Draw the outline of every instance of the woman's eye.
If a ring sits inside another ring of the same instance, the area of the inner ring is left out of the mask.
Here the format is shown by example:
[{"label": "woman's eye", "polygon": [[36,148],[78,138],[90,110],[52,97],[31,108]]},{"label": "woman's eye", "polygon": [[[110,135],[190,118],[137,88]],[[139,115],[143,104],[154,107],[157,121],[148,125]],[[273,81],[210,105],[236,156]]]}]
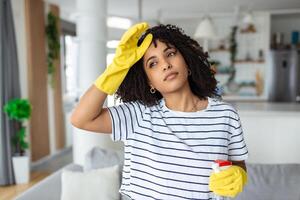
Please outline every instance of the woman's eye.
[{"label": "woman's eye", "polygon": [[156,65],[156,62],[153,62],[149,64],[149,68],[151,68]]},{"label": "woman's eye", "polygon": [[167,54],[168,58],[169,56],[173,56],[177,53],[175,52],[171,52]]}]

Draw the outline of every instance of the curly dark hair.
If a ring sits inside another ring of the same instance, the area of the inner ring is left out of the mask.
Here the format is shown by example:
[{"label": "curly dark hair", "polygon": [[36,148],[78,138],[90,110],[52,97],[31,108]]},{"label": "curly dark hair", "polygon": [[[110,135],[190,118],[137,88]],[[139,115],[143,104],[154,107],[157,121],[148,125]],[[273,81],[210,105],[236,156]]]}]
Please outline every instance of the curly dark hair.
[{"label": "curly dark hair", "polygon": [[[214,76],[214,73],[208,60],[209,57],[207,52],[204,52],[202,47],[193,39],[184,33],[182,29],[174,25],[167,24],[167,25],[160,24],[149,29],[143,34],[139,40],[137,45],[140,46],[147,34],[151,33],[153,36],[153,42],[155,46],[157,46],[156,41],[158,40],[168,45],[174,46],[183,56],[187,65],[192,72],[190,76],[188,76],[188,82],[193,93],[201,99],[205,99],[207,97],[219,97],[216,86],[217,82]],[[157,90],[154,94],[150,93],[150,88],[147,76],[143,66],[143,58],[142,58],[134,64],[130,69],[124,80],[116,92],[116,97],[121,99],[124,103],[126,102],[137,101],[147,106],[151,106],[157,104],[162,97],[161,93]]]}]

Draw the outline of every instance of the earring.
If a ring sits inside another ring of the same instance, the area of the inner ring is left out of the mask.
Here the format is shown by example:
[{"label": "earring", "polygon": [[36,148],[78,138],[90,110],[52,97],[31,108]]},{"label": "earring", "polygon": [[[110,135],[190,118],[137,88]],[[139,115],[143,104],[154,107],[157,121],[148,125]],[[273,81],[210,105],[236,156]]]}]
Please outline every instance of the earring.
[{"label": "earring", "polygon": [[192,73],[190,69],[188,69],[188,75],[190,76]]},{"label": "earring", "polygon": [[152,94],[154,94],[156,91],[156,89],[152,86],[151,85],[150,92]]}]

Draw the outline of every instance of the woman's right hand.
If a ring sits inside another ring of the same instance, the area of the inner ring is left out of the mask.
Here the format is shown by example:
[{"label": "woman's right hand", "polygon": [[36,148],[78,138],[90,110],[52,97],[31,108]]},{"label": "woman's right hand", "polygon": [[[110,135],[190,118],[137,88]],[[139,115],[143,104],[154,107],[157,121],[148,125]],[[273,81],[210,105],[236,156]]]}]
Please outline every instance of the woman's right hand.
[{"label": "woman's right hand", "polygon": [[140,23],[133,26],[126,31],[122,37],[118,46],[116,52],[115,56],[112,62],[106,69],[102,75],[95,81],[94,85],[99,89],[104,92],[108,94],[113,94],[118,88],[126,76],[131,66],[135,64],[139,59],[141,59],[144,54],[150,45],[152,41],[152,34],[147,35],[142,43],[138,48],[137,44],[138,40],[143,33],[149,28],[148,24],[144,22],[145,23]]}]

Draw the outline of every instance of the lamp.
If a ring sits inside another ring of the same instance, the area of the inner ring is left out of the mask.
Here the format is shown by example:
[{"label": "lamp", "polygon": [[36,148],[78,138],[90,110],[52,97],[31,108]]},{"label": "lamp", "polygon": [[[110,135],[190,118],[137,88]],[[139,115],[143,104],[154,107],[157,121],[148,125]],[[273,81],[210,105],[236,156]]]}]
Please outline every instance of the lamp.
[{"label": "lamp", "polygon": [[197,27],[195,32],[194,37],[197,38],[203,39],[203,45],[204,51],[208,51],[208,40],[211,39],[215,39],[217,37],[215,29],[213,25],[212,21],[209,16],[205,16],[202,20]]},{"label": "lamp", "polygon": [[256,28],[255,28],[253,16],[251,12],[249,11],[246,13],[245,14],[242,21],[242,28],[241,32],[244,33],[254,33],[256,32]]}]

